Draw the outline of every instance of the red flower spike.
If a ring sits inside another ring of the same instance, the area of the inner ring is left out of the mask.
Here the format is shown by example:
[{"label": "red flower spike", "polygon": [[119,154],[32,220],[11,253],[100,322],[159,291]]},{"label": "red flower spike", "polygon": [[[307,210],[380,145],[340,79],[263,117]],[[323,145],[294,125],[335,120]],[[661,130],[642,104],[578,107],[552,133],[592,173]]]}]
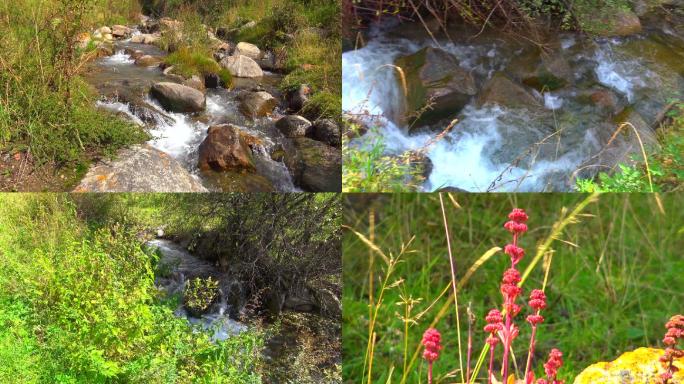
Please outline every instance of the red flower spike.
[{"label": "red flower spike", "polygon": [[531,307],[536,310],[541,310],[546,308],[546,298],[545,294],[542,290],[536,289],[531,292],[530,297],[529,303],[530,307]]},{"label": "red flower spike", "polygon": [[523,257],[525,253],[524,249],[512,244],[509,244],[504,247],[504,252],[510,256],[513,266],[517,265]]},{"label": "red flower spike", "polygon": [[520,282],[521,280],[521,276],[519,271],[514,268],[510,268],[505,271],[503,275],[502,282],[508,284],[516,284]]},{"label": "red flower spike", "polygon": [[544,319],[545,318],[541,315],[533,314],[534,315],[529,315],[527,318],[527,322],[531,324],[532,326],[536,326],[538,324],[543,323]]},{"label": "red flower spike", "polygon": [[423,336],[422,343],[425,348],[423,356],[429,363],[431,363],[437,360],[439,356],[439,352],[442,348],[441,344],[441,335],[435,328],[431,328],[426,330]]},{"label": "red flower spike", "polygon": [[485,318],[486,321],[491,324],[494,323],[502,323],[503,321],[503,317],[501,313],[496,309],[491,309]]},{"label": "red flower spike", "polygon": [[510,232],[514,234],[521,234],[527,231],[527,225],[523,223],[519,223],[514,221],[509,221],[504,224],[504,228],[508,230]]},{"label": "red flower spike", "polygon": [[527,221],[528,220],[528,216],[523,209],[515,208],[514,208],[510,214],[508,216],[509,219],[516,222],[523,223]]}]

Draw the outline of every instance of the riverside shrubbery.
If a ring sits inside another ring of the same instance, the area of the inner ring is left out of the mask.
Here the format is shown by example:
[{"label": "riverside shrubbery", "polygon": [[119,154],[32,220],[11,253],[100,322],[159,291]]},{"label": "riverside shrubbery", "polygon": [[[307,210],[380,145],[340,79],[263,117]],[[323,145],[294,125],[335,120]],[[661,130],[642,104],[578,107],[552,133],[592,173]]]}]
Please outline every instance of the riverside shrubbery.
[{"label": "riverside shrubbery", "polygon": [[73,0],[52,0],[39,3],[28,0],[19,0],[5,3],[0,7],[0,71],[0,151],[13,153],[26,152],[38,165],[49,163],[58,166],[84,162],[95,156],[112,153],[118,148],[145,140],[146,134],[134,125],[97,110],[94,104],[94,94],[79,76],[91,56],[74,48],[77,35],[96,23],[112,20],[126,19],[129,11],[135,10],[133,3],[118,4],[117,10],[106,7],[107,2],[100,0],[77,1]]},{"label": "riverside shrubbery", "polygon": [[207,333],[194,331],[185,320],[175,317],[172,309],[159,300],[153,273],[156,256],[143,250],[136,232],[128,225],[107,224],[99,228],[84,223],[77,217],[76,208],[67,195],[2,195],[0,199],[0,335],[0,382],[51,382],[68,383],[143,382],[166,383],[192,382],[231,383],[260,383],[257,371],[262,340],[259,334],[249,331],[222,342],[212,342]]}]

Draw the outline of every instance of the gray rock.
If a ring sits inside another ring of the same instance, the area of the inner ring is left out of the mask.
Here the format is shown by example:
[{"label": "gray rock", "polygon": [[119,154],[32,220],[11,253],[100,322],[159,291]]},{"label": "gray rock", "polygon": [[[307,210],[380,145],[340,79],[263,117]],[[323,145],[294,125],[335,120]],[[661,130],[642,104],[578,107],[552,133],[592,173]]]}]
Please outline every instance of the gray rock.
[{"label": "gray rock", "polygon": [[314,123],[311,129],[311,137],[316,140],[323,142],[329,145],[337,148],[341,147],[341,131],[339,126],[334,120],[330,119],[321,119]]},{"label": "gray rock", "polygon": [[286,101],[288,106],[288,110],[294,113],[296,113],[300,111],[308,101],[311,90],[309,86],[305,84],[302,84],[296,89],[288,91],[285,96]]},{"label": "gray rock", "polygon": [[507,77],[502,73],[497,73],[485,84],[477,99],[477,105],[480,107],[486,104],[496,104],[510,108],[525,108],[529,110],[533,110],[543,108],[541,101],[534,97],[532,93],[527,90],[523,86],[516,83]]},{"label": "gray rock", "polygon": [[308,138],[295,138],[294,142],[297,152],[295,160],[295,168],[291,170],[295,180],[299,186],[308,191],[315,192],[341,192],[342,186],[342,167],[341,150]]},{"label": "gray rock", "polygon": [[261,77],[264,75],[262,70],[255,61],[248,57],[240,55],[235,55],[224,58],[220,63],[221,66],[229,71],[234,77],[251,78],[256,78]]},{"label": "gray rock", "polygon": [[289,115],[282,118],[276,122],[276,126],[285,137],[292,138],[303,137],[307,135],[312,125],[310,121],[303,117],[295,115]]},{"label": "gray rock", "polygon": [[234,55],[240,55],[248,57],[253,60],[259,60],[262,56],[261,50],[255,45],[250,43],[244,42],[239,42],[235,48]]},{"label": "gray rock", "polygon": [[150,93],[166,110],[174,112],[198,112],[204,110],[206,106],[206,99],[203,93],[193,88],[179,84],[167,82],[153,84]]},{"label": "gray rock", "polygon": [[207,192],[200,182],[195,178],[177,161],[167,154],[147,145],[139,145],[121,150],[114,161],[101,161],[91,168],[73,192]]}]

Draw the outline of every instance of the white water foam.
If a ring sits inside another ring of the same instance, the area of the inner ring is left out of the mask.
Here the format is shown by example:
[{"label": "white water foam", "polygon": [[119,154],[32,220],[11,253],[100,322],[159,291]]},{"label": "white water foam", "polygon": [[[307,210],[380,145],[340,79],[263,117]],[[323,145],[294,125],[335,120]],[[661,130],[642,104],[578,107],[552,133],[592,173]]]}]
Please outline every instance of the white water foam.
[{"label": "white water foam", "polygon": [[122,113],[126,114],[128,118],[136,124],[140,126],[144,126],[144,122],[130,111],[129,104],[125,103],[118,102],[104,101],[99,100],[96,102],[96,106],[114,113]]},{"label": "white water foam", "polygon": [[155,99],[147,97],[145,101],[157,109],[159,113],[164,113],[172,119],[170,123],[162,119],[156,123],[150,133],[153,139],[148,143],[158,149],[187,164],[190,163],[190,155],[196,151],[196,149],[206,135],[206,131],[208,127],[204,124],[193,120],[189,115],[181,113],[165,112]]},{"label": "white water foam", "polygon": [[114,66],[119,65],[131,65],[135,63],[135,60],[132,59],[130,55],[126,54],[124,50],[118,50],[114,55],[104,58],[103,61],[105,64]]},{"label": "white water foam", "polygon": [[544,103],[546,108],[552,110],[556,110],[561,108],[563,104],[563,100],[560,96],[554,95],[553,94],[549,92],[545,92],[544,95]]}]

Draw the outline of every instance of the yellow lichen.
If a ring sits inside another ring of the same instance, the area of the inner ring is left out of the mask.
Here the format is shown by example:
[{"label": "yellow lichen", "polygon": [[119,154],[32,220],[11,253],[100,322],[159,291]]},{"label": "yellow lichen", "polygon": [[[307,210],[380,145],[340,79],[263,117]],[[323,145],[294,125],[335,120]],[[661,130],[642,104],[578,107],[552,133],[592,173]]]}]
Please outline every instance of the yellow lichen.
[{"label": "yellow lichen", "polygon": [[[664,365],[658,360],[664,353],[662,349],[646,348],[639,348],[631,352],[626,352],[617,359],[611,362],[601,362],[591,365],[576,377],[574,384],[661,384],[660,374],[665,372]],[[684,358],[676,360],[674,365],[680,369],[668,383],[671,384],[684,384]]]}]

